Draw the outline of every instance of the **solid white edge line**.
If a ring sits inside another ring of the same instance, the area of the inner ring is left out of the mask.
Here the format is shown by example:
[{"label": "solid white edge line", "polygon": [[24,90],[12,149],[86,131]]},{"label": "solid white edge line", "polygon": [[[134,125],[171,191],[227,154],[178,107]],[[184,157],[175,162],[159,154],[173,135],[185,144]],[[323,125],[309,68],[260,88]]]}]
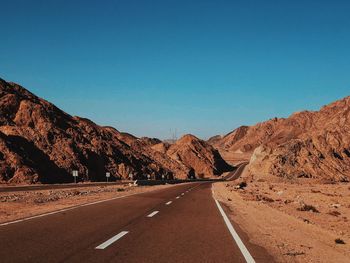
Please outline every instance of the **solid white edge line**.
[{"label": "solid white edge line", "polygon": [[231,234],[234,240],[238,246],[244,257],[247,263],[255,263],[255,261],[242,241],[237,233],[233,227],[231,223],[221,206],[219,202],[215,199],[214,199],[219,210],[225,222],[227,227]]},{"label": "solid white edge line", "polygon": [[152,217],[158,213],[160,212],[158,211],[154,211],[150,214],[146,216],[148,217]]},{"label": "solid white edge line", "polygon": [[165,204],[168,205],[169,205],[173,202],[171,201],[169,201]]},{"label": "solid white edge line", "polygon": [[95,248],[96,249],[104,249],[121,238],[129,232],[127,231],[123,231],[109,239]]}]

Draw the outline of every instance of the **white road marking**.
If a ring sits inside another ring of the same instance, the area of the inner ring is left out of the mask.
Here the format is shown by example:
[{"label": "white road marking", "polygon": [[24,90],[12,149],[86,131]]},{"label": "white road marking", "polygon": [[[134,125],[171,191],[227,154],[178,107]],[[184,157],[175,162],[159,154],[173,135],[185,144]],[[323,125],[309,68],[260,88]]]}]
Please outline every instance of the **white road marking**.
[{"label": "white road marking", "polygon": [[168,205],[169,205],[173,202],[171,201],[170,201],[165,204]]},{"label": "white road marking", "polygon": [[179,199],[180,197],[181,196],[177,196],[176,199]]},{"label": "white road marking", "polygon": [[234,240],[238,246],[244,257],[247,263],[255,263],[255,261],[244,244],[235,230],[232,225],[230,221],[218,201],[214,199],[219,210],[225,222],[227,227],[231,234]]},{"label": "white road marking", "polygon": [[184,194],[185,193],[180,194],[183,196]]},{"label": "white road marking", "polygon": [[159,211],[155,211],[153,212],[146,217],[152,217],[158,213],[159,213]]},{"label": "white road marking", "polygon": [[123,231],[113,237],[109,239],[95,248],[96,249],[104,249],[116,241],[121,238],[129,232],[127,231]]}]

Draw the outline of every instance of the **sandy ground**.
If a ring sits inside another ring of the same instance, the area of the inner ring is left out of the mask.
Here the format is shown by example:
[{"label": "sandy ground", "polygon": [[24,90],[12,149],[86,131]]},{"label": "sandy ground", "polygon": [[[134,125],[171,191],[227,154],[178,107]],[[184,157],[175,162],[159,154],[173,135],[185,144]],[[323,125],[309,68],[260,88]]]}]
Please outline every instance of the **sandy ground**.
[{"label": "sandy ground", "polygon": [[[328,185],[302,182],[290,184],[283,182],[248,182],[244,189],[236,189],[239,182],[219,183],[213,185],[214,194],[216,198],[226,204],[230,209],[232,218],[248,235],[252,243],[265,247],[277,262],[350,262],[350,184]],[[336,244],[335,239],[341,239],[346,244]]]},{"label": "sandy ground", "polygon": [[97,201],[110,199],[115,197],[156,190],[171,187],[171,185],[145,186],[113,185],[115,186],[101,186],[63,189],[32,191],[14,192],[0,193],[0,223],[7,222],[53,211],[78,205]]}]

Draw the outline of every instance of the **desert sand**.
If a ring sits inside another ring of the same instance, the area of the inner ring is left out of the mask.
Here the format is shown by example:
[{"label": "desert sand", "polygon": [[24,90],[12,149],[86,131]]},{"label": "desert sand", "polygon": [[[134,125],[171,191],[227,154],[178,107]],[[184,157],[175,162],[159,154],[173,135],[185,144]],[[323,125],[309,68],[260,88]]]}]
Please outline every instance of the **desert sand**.
[{"label": "desert sand", "polygon": [[[349,262],[350,254],[350,189],[348,184],[320,184],[308,182],[299,182],[291,183],[282,181],[272,183],[264,181],[247,182],[247,187],[239,190],[237,186],[242,181],[232,182],[214,183],[213,188],[215,197],[229,207],[231,211],[230,216],[248,235],[251,242],[263,247],[279,262]],[[346,244],[337,244],[342,242]]]}]

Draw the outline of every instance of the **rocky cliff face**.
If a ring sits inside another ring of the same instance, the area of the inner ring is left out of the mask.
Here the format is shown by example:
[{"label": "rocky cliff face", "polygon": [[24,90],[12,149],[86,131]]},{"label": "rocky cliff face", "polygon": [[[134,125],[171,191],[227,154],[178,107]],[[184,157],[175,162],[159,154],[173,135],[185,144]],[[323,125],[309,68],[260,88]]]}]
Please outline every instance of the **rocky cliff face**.
[{"label": "rocky cliff face", "polygon": [[249,170],[253,174],[268,174],[288,178],[317,178],[326,181],[348,181],[350,178],[350,134],[349,130],[350,120],[350,97],[348,97],[324,107],[320,111],[314,112],[307,111],[296,113],[285,119],[274,119],[249,127],[242,127],[225,136],[220,140],[213,143],[218,148],[226,151],[230,151],[253,154],[250,160]]},{"label": "rocky cliff face", "polygon": [[132,148],[142,152],[151,158],[158,161],[170,169],[169,170],[174,171],[174,175],[179,178],[189,178],[187,177],[198,178],[211,177],[219,175],[224,172],[231,170],[233,168],[225,162],[217,151],[212,146],[192,135],[186,135],[171,144],[166,142],[159,141],[158,139],[142,138],[136,140],[131,144]]},{"label": "rocky cliff face", "polygon": [[[21,183],[52,183],[71,182],[73,179],[71,175],[72,170],[79,170],[80,180],[105,181],[105,172],[109,171],[114,178],[127,178],[131,173],[137,178],[145,178],[148,174],[153,178],[159,178],[163,175],[170,177],[187,178],[191,173],[192,165],[175,160],[165,152],[159,150],[156,145],[162,145],[161,140],[148,138],[138,138],[130,134],[121,132],[111,127],[102,127],[87,119],[71,116],[56,107],[52,104],[36,96],[17,84],[6,82],[0,78],[0,182]],[[164,143],[166,151],[170,147]]]},{"label": "rocky cliff face", "polygon": [[192,135],[185,135],[173,144],[166,150],[166,154],[178,162],[184,164],[191,169],[195,176],[200,178],[207,177],[211,177],[222,173],[231,169],[231,167],[223,160],[218,151],[209,144],[207,142],[203,141]]},{"label": "rocky cliff face", "polygon": [[7,182],[40,182],[47,183],[72,181],[71,170],[77,169],[82,178],[93,180],[105,180],[105,172],[109,171],[115,177],[127,177],[130,172],[141,178],[144,174],[158,174],[167,168],[136,151],[133,151],[127,143],[120,139],[123,135],[113,128],[107,127],[101,127],[89,120],[77,117],[73,117],[62,111],[49,102],[39,98],[18,85],[0,80],[0,154],[1,159],[0,164],[0,180]]}]

